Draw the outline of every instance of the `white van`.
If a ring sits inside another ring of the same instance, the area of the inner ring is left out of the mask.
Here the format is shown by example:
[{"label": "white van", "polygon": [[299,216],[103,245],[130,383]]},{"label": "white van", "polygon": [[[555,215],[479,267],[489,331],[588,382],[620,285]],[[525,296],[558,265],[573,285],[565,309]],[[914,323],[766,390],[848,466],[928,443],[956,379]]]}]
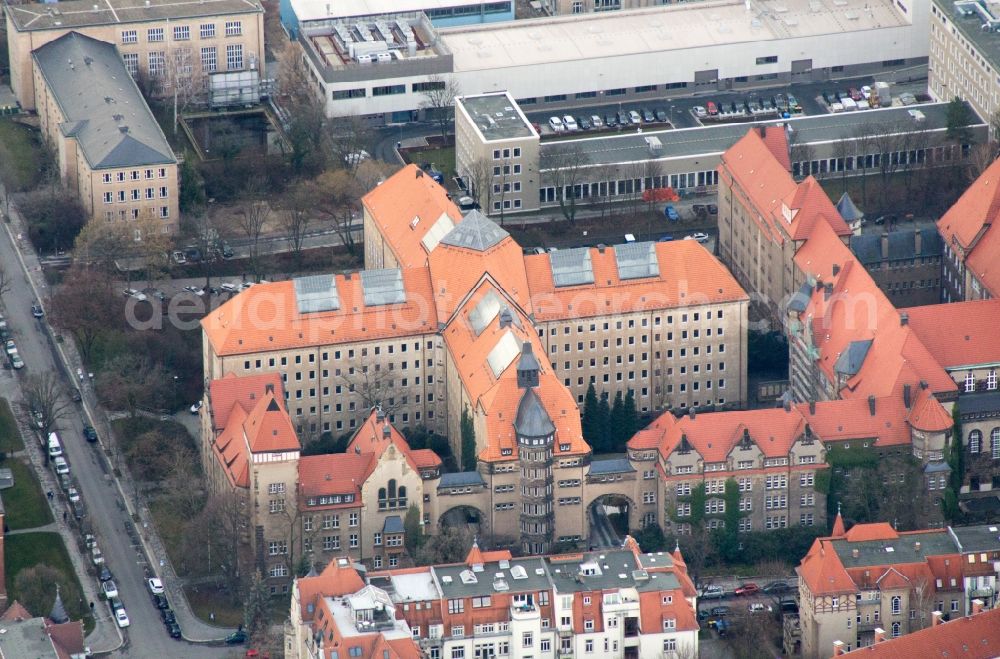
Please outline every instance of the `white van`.
[{"label": "white van", "polygon": [[63,453],[57,433],[53,432],[49,434],[48,441],[48,454],[51,459],[62,455]]}]

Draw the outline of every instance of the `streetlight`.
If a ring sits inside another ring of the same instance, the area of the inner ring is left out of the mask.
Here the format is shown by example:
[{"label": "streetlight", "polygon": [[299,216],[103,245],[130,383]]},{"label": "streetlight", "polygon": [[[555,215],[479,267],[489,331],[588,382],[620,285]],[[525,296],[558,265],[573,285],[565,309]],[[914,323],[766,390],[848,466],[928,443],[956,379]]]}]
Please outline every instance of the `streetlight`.
[{"label": "streetlight", "polygon": [[670,116],[670,123],[673,128],[677,128],[676,127],[673,121],[674,110],[675,106],[670,104],[669,108]]}]

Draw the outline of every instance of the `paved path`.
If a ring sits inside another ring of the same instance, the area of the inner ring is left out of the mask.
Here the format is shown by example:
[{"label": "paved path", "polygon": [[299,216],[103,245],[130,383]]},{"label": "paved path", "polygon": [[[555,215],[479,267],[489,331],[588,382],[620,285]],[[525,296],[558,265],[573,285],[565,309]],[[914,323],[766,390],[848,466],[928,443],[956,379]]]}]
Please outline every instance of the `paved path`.
[{"label": "paved path", "polygon": [[[92,527],[110,569],[115,573],[116,581],[132,625],[125,631],[121,656],[196,658],[226,656],[232,649],[190,645],[169,638],[144,584],[147,572],[155,572],[162,578],[185,639],[200,642],[224,638],[231,630],[214,627],[199,620],[192,613],[144,506],[137,506],[137,492],[123,468],[121,479],[115,477],[112,465],[124,466],[108,442],[110,427],[89,382],[80,387],[84,399],[81,406],[71,404],[68,415],[57,424],[72,472],[88,511],[87,521]],[[14,207],[11,220],[0,232],[0,263],[5,263],[16,281],[4,298],[6,316],[26,365],[22,371],[1,371],[0,392],[14,403],[21,398],[19,381],[29,373],[52,372],[71,380],[82,363],[71,341],[57,343],[46,323],[33,320],[29,305],[38,299],[46,309],[49,291],[36,256],[27,240],[16,237],[27,234]],[[92,650],[108,652],[116,645],[107,639],[109,608],[95,599],[96,580],[88,574],[86,562],[77,549],[75,532],[62,527],[66,543],[87,595],[97,602],[98,626],[87,640]],[[81,434],[85,422],[97,428],[101,444],[86,444]],[[42,465],[39,470],[45,490],[61,491],[55,485],[50,471]],[[55,511],[56,524],[62,526],[62,509]],[[25,442],[37,441],[31,431],[25,433]],[[27,451],[40,461],[40,451]],[[133,523],[138,532],[128,533]]]}]

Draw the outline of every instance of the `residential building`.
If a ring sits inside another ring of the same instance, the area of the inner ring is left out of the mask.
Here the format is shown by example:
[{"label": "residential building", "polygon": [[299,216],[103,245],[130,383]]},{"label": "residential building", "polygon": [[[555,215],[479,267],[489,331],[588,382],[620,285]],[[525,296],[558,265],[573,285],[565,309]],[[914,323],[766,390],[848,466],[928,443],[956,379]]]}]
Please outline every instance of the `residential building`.
[{"label": "residential building", "polygon": [[58,594],[53,610],[49,616],[35,616],[16,600],[7,607],[0,618],[5,631],[0,644],[0,659],[19,659],[23,657],[35,657],[39,659],[84,659],[91,654],[85,645],[83,620],[68,621],[61,599]]},{"label": "residential building", "polygon": [[463,563],[369,573],[364,579],[346,559],[334,560],[320,573],[295,580],[285,646],[287,657],[327,656],[332,641],[345,645],[358,657],[375,656],[369,652],[373,644],[386,650],[383,656],[480,657],[500,656],[542,657],[556,653],[584,656],[603,652],[608,656],[642,659],[666,656],[696,656],[698,647],[695,590],[680,552],[643,555],[633,539],[627,537],[624,546],[606,552],[513,558],[508,551],[482,551],[475,544]]},{"label": "residential building", "polygon": [[[421,110],[426,84],[442,78],[454,80],[460,90],[506,90],[523,106],[554,109],[588,103],[649,100],[674,92],[706,92],[874,74],[878,76],[925,64],[928,52],[926,36],[930,14],[927,3],[883,0],[845,0],[847,4],[829,8],[798,0],[786,1],[787,16],[766,14],[755,24],[746,20],[746,8],[739,4],[682,3],[627,11],[596,11],[616,4],[602,0],[592,13],[574,15],[572,2],[566,15],[530,20],[436,28],[434,18],[414,9],[394,16],[403,25],[391,27],[392,37],[375,40],[370,18],[355,32],[352,19],[316,20],[300,41],[320,97],[326,99],[327,116],[364,116],[377,123],[411,120]],[[724,30],[704,29],[707,25],[725,25]],[[807,14],[811,19],[799,21],[794,16]],[[845,12],[852,12],[849,22],[841,19]],[[666,81],[660,71],[672,72]]]},{"label": "residential building", "polygon": [[1000,228],[993,229],[993,220],[997,217],[998,183],[997,178],[1000,174],[1000,162],[994,161],[938,221],[937,225],[944,242],[943,301],[949,302],[997,297],[1000,293],[1000,277],[994,265],[1000,257]]},{"label": "residential building", "polygon": [[[875,643],[851,652],[859,657],[870,657],[874,659],[907,659],[911,657],[947,657],[962,656],[971,659],[992,659],[1000,654],[1000,610],[974,611],[970,616],[944,622],[942,617],[933,617],[932,626],[895,639],[886,638],[885,630],[876,630]],[[843,647],[834,647],[834,656],[844,656]]]},{"label": "residential building", "polygon": [[998,601],[998,580],[1000,576],[1000,538],[997,534],[997,525],[988,523],[983,525],[949,527],[949,531],[962,557],[966,608],[971,611],[976,610],[975,602],[980,600],[988,610],[996,608]]},{"label": "residential building", "polygon": [[1000,106],[1000,82],[996,79],[1000,67],[1000,53],[997,49],[994,35],[1000,16],[995,3],[946,0],[932,0],[930,7],[928,90],[933,97],[946,101],[958,97],[968,101],[981,117],[991,117]]},{"label": "residential building", "polygon": [[518,212],[527,208],[535,208],[538,196],[539,172],[539,135],[508,92],[462,96],[455,98],[455,117],[456,173],[466,181],[470,195],[478,199],[488,214],[503,216],[508,211]]},{"label": "residential building", "polygon": [[895,229],[881,234],[873,232],[850,236],[850,248],[856,258],[866,269],[876,284],[897,308],[902,307],[935,304],[941,300],[941,280],[943,243],[935,227],[910,229]]},{"label": "residential building", "polygon": [[109,0],[95,8],[90,0],[68,0],[55,6],[41,3],[4,3],[7,27],[11,87],[23,110],[34,110],[37,97],[31,53],[42,46],[71,32],[115,45],[127,71],[134,77],[141,76],[154,82],[161,78],[160,93],[170,93],[168,81],[177,80],[182,84],[205,85],[212,74],[256,69],[264,73],[263,7],[255,0],[205,0],[195,3],[175,3],[168,0],[151,0],[147,3],[137,3],[132,0]]},{"label": "residential building", "polygon": [[135,83],[126,71],[115,45],[75,32],[68,32],[34,50],[30,55],[34,65],[34,107],[37,111],[42,134],[49,147],[57,154],[60,176],[64,185],[78,196],[90,220],[132,224],[135,241],[142,241],[144,232],[176,233],[179,220],[177,160],[160,127]]}]

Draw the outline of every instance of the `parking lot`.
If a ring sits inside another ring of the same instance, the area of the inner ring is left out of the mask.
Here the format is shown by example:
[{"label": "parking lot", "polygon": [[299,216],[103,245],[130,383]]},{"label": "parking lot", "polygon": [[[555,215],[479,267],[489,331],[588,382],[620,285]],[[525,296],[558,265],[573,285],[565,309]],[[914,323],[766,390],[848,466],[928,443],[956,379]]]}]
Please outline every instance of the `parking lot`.
[{"label": "parking lot", "polygon": [[[785,108],[793,117],[830,114],[832,103],[824,99],[824,94],[834,102],[833,95],[849,96],[849,90],[875,86],[876,79],[872,77],[854,78],[750,90],[701,92],[683,97],[625,101],[618,103],[606,103],[525,113],[529,120],[535,124],[543,138],[573,134],[604,133],[642,128],[661,130],[671,128],[689,128],[727,123],[742,122],[778,117],[784,112],[772,106],[781,104],[781,99],[785,100]],[[891,84],[890,91],[895,104],[900,104],[899,98],[905,94],[916,96],[926,93],[926,78],[905,83]],[[697,116],[695,108],[704,108],[706,116],[710,101],[720,111],[714,118]],[[799,111],[790,110],[787,105],[789,94],[795,98]],[[556,116],[563,129],[554,128],[550,120]],[[591,117],[596,115],[600,120],[601,126],[595,128]],[[756,112],[750,112],[755,103],[772,107],[762,107]],[[565,116],[572,117],[571,127],[566,129]],[[723,107],[728,109],[724,116],[721,111]],[[615,125],[607,126],[609,118]],[[645,120],[651,115],[654,121]]]}]

